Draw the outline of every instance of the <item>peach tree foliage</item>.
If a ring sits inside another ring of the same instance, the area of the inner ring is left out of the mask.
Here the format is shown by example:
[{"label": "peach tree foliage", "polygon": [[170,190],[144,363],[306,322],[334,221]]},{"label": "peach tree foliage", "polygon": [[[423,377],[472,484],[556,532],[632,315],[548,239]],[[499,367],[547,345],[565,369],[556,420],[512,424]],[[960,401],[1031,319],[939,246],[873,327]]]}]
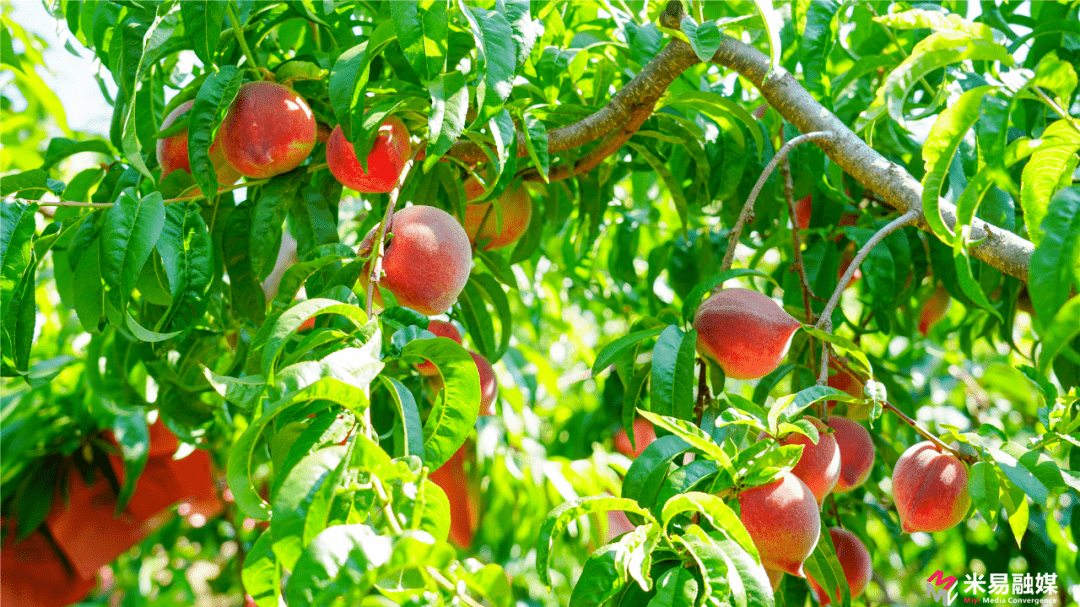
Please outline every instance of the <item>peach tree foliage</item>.
[{"label": "peach tree foliage", "polygon": [[[223,519],[198,530],[171,523],[153,537],[178,559],[218,559],[224,565],[209,592],[253,596],[259,606],[323,604],[450,604],[802,605],[811,594],[806,582],[787,576],[774,595],[737,512],[737,491],[769,482],[792,468],[802,451],[756,437],[793,428],[816,435],[803,413],[821,415],[825,400],[858,400],[817,382],[823,340],[866,380],[876,460],[864,486],[825,499],[821,529],[843,525],[872,547],[874,601],[922,602],[924,580],[935,568],[961,572],[975,559],[996,573],[1022,558],[1031,572],[1057,572],[1059,587],[1080,583],[1076,546],[1080,536],[1080,340],[1080,189],[1073,185],[1080,139],[1076,95],[1080,27],[1072,4],[982,4],[979,18],[967,21],[967,1],[920,8],[894,2],[692,2],[680,12],[665,2],[320,2],[57,1],[47,3],[57,22],[90,49],[116,87],[108,139],[68,131],[60,108],[40,102],[40,46],[5,16],[2,63],[16,78],[4,91],[2,142],[36,142],[21,158],[3,156],[0,291],[4,388],[0,469],[3,514],[29,533],[48,512],[57,459],[93,449],[100,429],[116,429],[129,471],[145,465],[146,411],[156,409],[181,440],[213,454],[234,500]],[[466,349],[424,331],[429,319],[402,307],[366,314],[357,243],[380,222],[388,203],[435,205],[462,216],[465,179],[480,168],[492,199],[525,178],[534,209],[527,233],[511,248],[475,251],[471,278],[449,314],[503,377],[498,415],[477,420],[479,392]],[[760,289],[809,326],[824,309],[846,256],[898,215],[884,182],[850,176],[864,149],[831,141],[791,151],[789,189],[780,170],[767,179],[738,241],[735,270],[720,266],[741,209],[777,148],[816,107],[774,91],[773,109],[754,119],[770,70],[792,74],[812,99],[921,184],[924,215],[873,246],[832,317],[832,331],[797,331],[785,362],[760,380],[729,381],[717,365],[695,357],[694,312],[709,291],[723,283]],[[422,150],[395,195],[348,196],[327,169],[323,143],[295,170],[220,192],[208,148],[242,82],[271,77],[302,94],[320,124],[341,127],[362,159],[386,116],[402,118]],[[899,455],[922,438],[899,414],[962,451],[969,467],[970,520],[918,543],[901,531],[887,480]],[[484,485],[473,546],[459,551],[446,542],[448,503],[426,476],[468,441],[478,449],[470,473]],[[116,587],[147,605],[191,603],[196,594],[173,559],[170,577],[140,578],[141,560],[127,555],[117,562]],[[632,462],[611,452],[611,433],[640,411],[656,423],[661,437]],[[850,601],[842,572],[824,532],[805,568],[829,593]],[[187,130],[191,170],[160,178],[155,141]],[[272,272],[284,230],[296,237],[299,255],[269,302],[259,284]],[[920,307],[939,283],[953,296],[952,310],[923,337],[917,330]],[[58,122],[65,136],[48,139],[43,126],[13,126],[12,95],[28,99],[31,118]],[[971,240],[984,221],[1020,243],[1023,260],[997,254],[1002,239]],[[793,240],[787,200],[813,197],[809,229]],[[624,509],[637,529],[606,544],[606,510]],[[413,365],[427,358],[441,370],[446,392],[434,397]],[[192,113],[162,131],[163,117],[191,99]],[[52,217],[37,213],[54,200],[100,204],[58,207]],[[86,153],[96,161],[75,174],[68,159]],[[738,48],[747,39],[762,60],[717,49]],[[217,555],[232,540],[243,556]]]}]

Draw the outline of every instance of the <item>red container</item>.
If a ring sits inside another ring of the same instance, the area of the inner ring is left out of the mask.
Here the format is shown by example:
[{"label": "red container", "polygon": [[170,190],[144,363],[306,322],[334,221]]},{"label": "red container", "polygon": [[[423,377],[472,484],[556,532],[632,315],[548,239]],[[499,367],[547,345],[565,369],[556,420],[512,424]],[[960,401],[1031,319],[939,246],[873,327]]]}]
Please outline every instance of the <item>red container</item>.
[{"label": "red container", "polygon": [[63,607],[78,602],[92,590],[96,583],[95,575],[84,580],[72,572],[64,561],[64,556],[42,532],[36,531],[23,540],[15,543],[16,531],[12,528],[0,552],[0,604],[4,607]]}]

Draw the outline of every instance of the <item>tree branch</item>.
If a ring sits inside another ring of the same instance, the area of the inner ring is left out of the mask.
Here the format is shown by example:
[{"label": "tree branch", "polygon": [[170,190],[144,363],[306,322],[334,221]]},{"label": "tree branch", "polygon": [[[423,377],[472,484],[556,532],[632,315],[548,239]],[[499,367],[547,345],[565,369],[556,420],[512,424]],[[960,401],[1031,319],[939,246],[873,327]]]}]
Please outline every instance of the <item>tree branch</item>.
[{"label": "tree branch", "polygon": [[720,272],[727,271],[731,266],[733,260],[735,249],[746,221],[752,212],[757,198],[765,183],[779,162],[784,159],[793,148],[803,143],[831,139],[834,135],[828,132],[813,132],[799,136],[784,144],[766,166],[752,190],[729,236],[727,250],[720,267]]},{"label": "tree branch", "polygon": [[[914,225],[927,232],[931,231],[922,210],[923,187],[905,168],[888,160],[868,145],[806,91],[791,73],[782,68],[769,74],[770,59],[754,48],[721,33],[721,45],[710,61],[733,69],[751,81],[762,93],[766,101],[802,132],[829,131],[836,135],[833,139],[820,141],[816,144],[835,162],[860,183],[874,191],[890,206],[904,213],[913,211],[917,214]],[[1031,242],[1013,233],[976,218],[971,223],[972,256],[1014,277],[1027,281],[1029,260],[1034,248]],[[957,220],[955,205],[939,199],[939,209],[945,225],[954,230]],[[673,40],[668,46],[682,49],[675,60],[683,62],[685,57],[695,55],[689,45],[679,40]]]},{"label": "tree branch", "polygon": [[[635,112],[647,107],[647,117],[658,99],[665,93],[672,82],[687,69],[699,61],[692,51],[688,55],[680,48],[669,44],[651,61],[599,111],[577,122],[549,131],[549,154],[585,145],[631,123]],[[480,146],[471,141],[464,140],[455,143],[446,154],[468,162],[486,162],[488,157]],[[517,132],[517,155],[522,158],[529,155],[523,132]]]},{"label": "tree branch", "polygon": [[[817,142],[820,148],[858,182],[867,187],[888,205],[903,213],[915,210],[917,215],[914,225],[925,232],[931,232],[922,211],[922,186],[905,168],[888,160],[868,145],[806,91],[792,74],[782,68],[771,74],[769,58],[751,46],[721,34],[720,47],[709,62],[733,69],[752,82],[761,92],[767,102],[802,132],[826,131],[834,133],[834,139]],[[646,107],[650,109],[680,74],[700,62],[689,45],[675,38],[599,111],[575,123],[549,131],[549,152],[554,153],[591,142],[629,124],[636,111]],[[1034,248],[1032,242],[975,217],[971,225],[971,255],[993,267],[1027,282],[1029,261]],[[452,146],[447,155],[468,162],[484,162],[488,158],[480,146],[470,141],[460,141]],[[939,199],[939,211],[946,226],[954,230],[957,219],[955,205]],[[528,156],[524,134],[519,132],[517,136],[518,157]]]}]

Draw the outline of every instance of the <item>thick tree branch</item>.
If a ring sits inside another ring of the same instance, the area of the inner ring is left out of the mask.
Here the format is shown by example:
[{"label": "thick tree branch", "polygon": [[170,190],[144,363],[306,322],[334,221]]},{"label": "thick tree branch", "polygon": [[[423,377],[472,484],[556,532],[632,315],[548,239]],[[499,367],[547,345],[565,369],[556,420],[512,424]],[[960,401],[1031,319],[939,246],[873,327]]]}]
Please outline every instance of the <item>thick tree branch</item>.
[{"label": "thick tree branch", "polygon": [[[915,210],[918,215],[914,225],[925,231],[931,232],[922,210],[923,187],[905,168],[888,160],[868,145],[806,91],[791,73],[783,69],[770,74],[768,57],[752,47],[732,38],[721,35],[721,46],[710,62],[732,68],[757,86],[769,104],[802,132],[825,131],[835,133],[835,138],[816,142],[825,154],[859,182],[873,191],[892,207],[904,213]],[[1030,241],[979,219],[973,219],[971,237],[979,243],[969,247],[972,256],[1002,271],[1026,282],[1028,278],[1028,266],[1034,247]],[[939,207],[944,224],[952,230],[956,224],[956,206],[939,199]],[[668,47],[682,48],[681,55],[694,56],[691,46],[679,40],[673,40]],[[683,57],[672,52],[675,61],[684,61]]]},{"label": "thick tree branch", "polygon": [[[887,204],[903,213],[916,209],[917,217],[914,226],[931,233],[922,210],[922,186],[905,168],[890,161],[868,145],[807,92],[790,73],[783,69],[769,75],[769,58],[754,48],[730,37],[721,35],[721,45],[710,62],[735,70],[759,88],[767,102],[804,133],[822,131],[835,133],[834,139],[816,142],[826,155]],[[616,129],[625,129],[644,113],[650,111],[672,82],[684,71],[701,62],[688,44],[675,38],[600,110],[578,122],[549,131],[549,152],[554,153],[585,144],[608,135],[606,143],[586,157],[593,166],[618,149],[621,134],[615,134]],[[1033,243],[1019,236],[977,218],[972,221],[971,239],[978,242],[969,248],[971,255],[989,265],[1026,282]],[[478,145],[470,141],[461,141],[453,145],[447,155],[469,162],[484,162],[488,157]],[[944,200],[939,200],[939,210],[945,225],[954,230],[956,223],[956,206]],[[552,172],[552,177],[559,179],[588,170],[584,158],[571,170],[564,166]],[[518,157],[528,156],[524,134],[518,132]]]},{"label": "thick tree branch", "polygon": [[[634,113],[641,108],[647,108],[649,114],[658,99],[665,93],[672,82],[687,69],[699,61],[692,51],[688,55],[679,48],[668,45],[651,61],[599,111],[577,122],[549,131],[549,152],[554,153],[583,145],[605,136],[631,123]],[[486,162],[488,157],[480,146],[471,141],[462,140],[453,145],[446,155],[468,162]],[[520,131],[517,135],[517,153],[519,157],[529,156],[524,135]]]}]

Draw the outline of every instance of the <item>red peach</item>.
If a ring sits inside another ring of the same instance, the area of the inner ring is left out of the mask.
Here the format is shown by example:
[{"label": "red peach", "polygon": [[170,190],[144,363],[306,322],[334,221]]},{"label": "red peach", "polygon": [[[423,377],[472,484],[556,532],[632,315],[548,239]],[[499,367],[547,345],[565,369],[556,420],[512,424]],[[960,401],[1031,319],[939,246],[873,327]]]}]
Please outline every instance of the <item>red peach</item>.
[{"label": "red peach", "polygon": [[799,230],[805,230],[809,227],[812,210],[812,194],[807,194],[805,197],[797,201],[795,207],[795,222]]},{"label": "red peach", "polygon": [[816,418],[808,416],[805,419],[811,422],[819,431],[819,438],[817,444],[813,443],[810,438],[797,432],[793,432],[781,438],[779,442],[782,445],[803,444],[803,453],[791,472],[806,483],[813,493],[819,506],[837,483],[841,468],[841,455],[835,439],[823,422]]},{"label": "red peach", "polygon": [[96,585],[96,571],[84,579],[70,571],[63,555],[42,531],[36,530],[22,540],[17,540],[14,528],[8,530],[0,555],[0,570],[4,571],[0,579],[0,604],[13,607],[58,607],[80,602]]},{"label": "red peach", "polygon": [[[182,170],[190,174],[190,166],[188,148],[188,133],[185,131],[166,138],[157,140],[156,147],[156,154],[158,163],[161,167],[161,177],[163,181],[173,170]],[[214,167],[218,182],[222,185],[230,185],[235,183],[241,176],[239,172],[227,163],[223,153],[221,143],[221,129],[208,150],[210,160]],[[161,129],[164,130],[173,124],[192,108],[194,101],[190,100],[176,107],[162,122]]]},{"label": "red peach", "polygon": [[929,532],[942,531],[952,528],[964,519],[971,503],[968,485],[968,471],[966,465],[957,457],[940,449],[929,441],[923,441],[908,448],[897,461],[892,476],[893,496],[903,530],[907,532],[924,531]]},{"label": "red peach", "polygon": [[[850,597],[854,599],[862,595],[868,585],[873,574],[872,559],[867,549],[860,539],[852,532],[839,528],[834,527],[829,529],[830,536],[835,548],[837,559],[842,567],[849,590]],[[807,578],[820,604],[825,605],[832,604],[832,600],[809,574]],[[836,601],[840,601],[840,590],[837,588]]]},{"label": "red peach", "polygon": [[431,472],[428,478],[445,492],[449,500],[451,520],[449,540],[459,547],[466,548],[471,545],[473,535],[478,526],[479,519],[475,496],[470,492],[471,487],[464,466],[467,456],[466,443],[445,463],[439,468]]},{"label": "red peach", "polygon": [[258,179],[271,177],[293,170],[307,159],[315,145],[317,129],[314,115],[304,98],[288,87],[275,83],[260,81],[243,84],[231,105],[220,128],[221,141],[225,157],[229,164],[245,176]]},{"label": "red peach", "polygon": [[356,155],[352,143],[347,140],[340,126],[335,127],[327,144],[327,162],[330,170],[337,180],[347,187],[359,192],[370,193],[389,193],[395,186],[408,159],[410,147],[408,130],[400,118],[391,115],[379,127],[374,143],[367,157],[367,172],[363,170]]},{"label": "red peach", "polygon": [[[839,367],[834,361],[830,360],[829,367],[834,373],[829,376],[827,382],[828,386],[844,392],[856,398],[864,398],[863,386],[856,377]],[[862,421],[869,419],[870,406],[864,402],[857,403],[847,403],[847,412],[844,416],[851,420]],[[836,401],[828,401],[828,413],[831,415],[836,405]]]},{"label": "red peach", "polygon": [[757,379],[773,371],[783,361],[795,332],[802,324],[768,297],[753,290],[737,288],[723,290],[706,299],[698,308],[693,323],[698,332],[697,349],[702,355],[715,361],[724,371],[727,376],[738,379]]},{"label": "red peach", "polygon": [[[446,337],[451,339],[462,345],[462,338],[455,326],[448,322],[439,320],[430,320],[426,329],[438,337]],[[424,376],[432,376],[438,374],[438,370],[434,364],[428,361],[416,366],[417,370]]]},{"label": "red peach", "polygon": [[763,566],[804,578],[803,564],[817,546],[821,524],[818,505],[810,488],[801,480],[789,472],[767,484],[744,490],[737,495],[741,510],[740,518],[758,551]]},{"label": "red peach", "polygon": [[839,479],[833,490],[836,493],[847,493],[862,485],[867,479],[873,466],[876,451],[868,431],[859,423],[839,416],[829,417],[828,426],[833,429],[835,438],[840,452],[841,464]]},{"label": "red peach", "polygon": [[[385,250],[383,261],[384,275],[378,284],[394,294],[400,305],[408,307],[428,316],[445,313],[456,300],[468,280],[471,271],[472,253],[467,234],[453,216],[436,207],[417,205],[400,210],[393,215],[390,228],[393,236]],[[365,289],[369,287],[370,264],[366,264],[361,275],[361,283]],[[360,246],[361,254],[371,248],[374,235],[373,229]],[[381,306],[382,299],[376,288],[373,300]]]},{"label": "red peach", "polygon": [[[466,204],[463,225],[472,243],[485,240],[489,241],[484,250],[499,249],[513,244],[519,240],[529,227],[532,214],[532,204],[526,188],[520,185],[507,189],[499,198],[497,203],[502,215],[501,231],[498,227],[498,219],[497,214],[490,201],[486,202]],[[476,198],[483,189],[474,176],[465,182],[465,191],[468,199]]]},{"label": "red peach", "polygon": [[643,418],[636,418],[633,423],[634,441],[636,446],[632,447],[625,428],[621,429],[615,434],[614,443],[616,450],[632,459],[638,457],[656,438],[655,430],[651,422]]},{"label": "red peach", "polygon": [[944,285],[938,284],[934,291],[926,300],[921,311],[918,325],[918,329],[921,334],[925,336],[931,327],[942,319],[946,314],[951,302],[951,298]]},{"label": "red peach", "polygon": [[498,382],[493,368],[490,362],[475,352],[469,351],[477,367],[480,380],[481,396],[481,401],[479,411],[479,415],[490,415],[494,412],[493,407],[498,395]]}]

